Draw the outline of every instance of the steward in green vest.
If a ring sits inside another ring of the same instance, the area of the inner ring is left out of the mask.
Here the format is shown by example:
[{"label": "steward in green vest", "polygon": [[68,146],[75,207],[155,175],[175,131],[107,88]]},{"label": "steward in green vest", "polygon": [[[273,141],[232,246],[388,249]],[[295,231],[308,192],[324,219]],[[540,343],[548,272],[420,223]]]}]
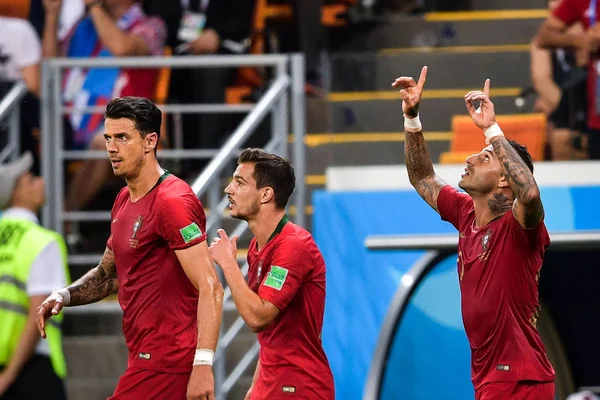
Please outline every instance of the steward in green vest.
[{"label": "steward in green vest", "polygon": [[63,352],[61,327],[62,315],[58,315],[47,324],[47,340],[41,340],[36,324],[37,308],[55,287],[62,287],[70,282],[66,248],[63,238],[58,234],[40,226],[36,215],[45,202],[45,188],[43,178],[34,176],[30,171],[33,161],[31,154],[27,153],[15,162],[0,165],[0,208],[2,212],[0,219],[0,399],[66,399],[63,381],[67,371]]}]

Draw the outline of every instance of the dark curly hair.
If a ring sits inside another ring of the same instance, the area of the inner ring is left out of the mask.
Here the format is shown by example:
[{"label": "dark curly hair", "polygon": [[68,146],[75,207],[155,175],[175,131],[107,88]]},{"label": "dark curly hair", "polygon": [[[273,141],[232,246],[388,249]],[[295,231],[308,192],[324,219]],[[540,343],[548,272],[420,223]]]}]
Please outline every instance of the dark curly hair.
[{"label": "dark curly hair", "polygon": [[534,169],[532,158],[529,152],[528,151],[526,146],[522,145],[515,141],[510,139],[506,139],[509,143],[518,154],[525,163],[531,172],[533,173]]}]

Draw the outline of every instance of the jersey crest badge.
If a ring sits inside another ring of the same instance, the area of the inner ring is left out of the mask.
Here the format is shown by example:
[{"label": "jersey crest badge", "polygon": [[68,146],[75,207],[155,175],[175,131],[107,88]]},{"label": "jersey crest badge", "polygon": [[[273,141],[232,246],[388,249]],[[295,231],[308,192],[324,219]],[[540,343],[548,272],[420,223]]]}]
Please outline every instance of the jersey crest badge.
[{"label": "jersey crest badge", "polygon": [[137,238],[137,234],[141,227],[143,223],[143,217],[142,215],[138,215],[133,225],[132,235],[129,240],[129,246],[132,248],[137,248],[139,241]]},{"label": "jersey crest badge", "polygon": [[257,270],[257,274],[256,283],[259,284],[260,284],[261,277],[263,264],[263,260],[261,259],[259,262]]},{"label": "jersey crest badge", "polygon": [[487,259],[489,255],[490,251],[490,248],[489,248],[492,231],[491,229],[488,229],[484,235],[481,240],[482,253],[479,255],[479,259],[483,261]]}]

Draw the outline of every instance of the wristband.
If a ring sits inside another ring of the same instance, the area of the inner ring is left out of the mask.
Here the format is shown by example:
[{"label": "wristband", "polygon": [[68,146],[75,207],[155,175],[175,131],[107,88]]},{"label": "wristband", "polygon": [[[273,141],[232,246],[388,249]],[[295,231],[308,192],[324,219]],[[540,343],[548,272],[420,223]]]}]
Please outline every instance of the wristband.
[{"label": "wristband", "polygon": [[63,305],[66,306],[70,303],[70,293],[68,289],[66,288],[62,288],[62,289],[55,291],[55,293],[61,295],[61,296],[63,299]]},{"label": "wristband", "polygon": [[414,132],[412,133],[421,132],[422,130],[422,125],[418,113],[417,116],[413,118],[408,117],[405,113],[404,115],[404,127],[407,132]]},{"label": "wristband", "polygon": [[493,125],[483,131],[486,138],[486,144],[490,144],[491,139],[494,137],[500,136],[504,136],[503,132],[497,123],[494,123]]},{"label": "wristband", "polygon": [[194,366],[199,365],[208,365],[212,366],[213,364],[214,355],[214,351],[209,349],[196,349],[193,364]]}]

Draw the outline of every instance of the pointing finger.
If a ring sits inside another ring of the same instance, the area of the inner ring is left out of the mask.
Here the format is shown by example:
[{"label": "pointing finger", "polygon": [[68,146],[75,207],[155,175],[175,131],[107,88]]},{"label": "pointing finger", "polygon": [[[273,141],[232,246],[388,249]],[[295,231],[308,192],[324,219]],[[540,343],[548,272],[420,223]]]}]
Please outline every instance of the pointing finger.
[{"label": "pointing finger", "polygon": [[487,96],[489,96],[490,86],[490,79],[486,79],[485,84],[484,82],[484,86],[483,93]]},{"label": "pointing finger", "polygon": [[424,66],[421,71],[420,76],[417,85],[418,86],[420,90],[421,89],[423,88],[426,81],[427,74],[428,68],[427,66]]}]

